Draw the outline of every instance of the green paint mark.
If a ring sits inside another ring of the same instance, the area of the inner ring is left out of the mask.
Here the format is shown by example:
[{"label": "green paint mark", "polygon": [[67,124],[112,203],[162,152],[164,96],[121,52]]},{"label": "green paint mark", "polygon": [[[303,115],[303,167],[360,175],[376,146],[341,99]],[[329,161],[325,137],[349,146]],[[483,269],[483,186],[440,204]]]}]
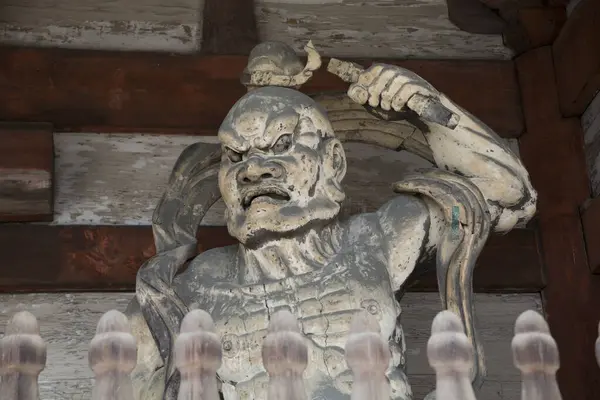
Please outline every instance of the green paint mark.
[{"label": "green paint mark", "polygon": [[451,230],[452,238],[458,238],[459,234],[459,218],[460,214],[458,206],[453,206],[452,213]]}]

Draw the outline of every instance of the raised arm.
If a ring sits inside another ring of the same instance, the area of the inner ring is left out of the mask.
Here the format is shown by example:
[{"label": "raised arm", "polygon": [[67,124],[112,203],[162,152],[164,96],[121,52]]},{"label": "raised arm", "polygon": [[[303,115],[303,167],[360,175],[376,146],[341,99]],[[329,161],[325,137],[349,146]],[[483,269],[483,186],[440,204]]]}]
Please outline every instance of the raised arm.
[{"label": "raised arm", "polygon": [[[536,208],[537,193],[532,187],[528,173],[519,159],[501,138],[486,125],[447,97],[436,90],[433,86],[413,72],[396,66],[377,64],[362,72],[357,83],[351,85],[347,94],[359,104],[386,111],[402,112],[406,110],[406,105],[416,93],[436,99],[460,117],[458,125],[453,129],[423,120],[419,120],[419,128],[423,130],[438,167],[465,177],[475,184],[484,196],[490,215],[492,227],[495,231],[503,232],[524,224],[534,215]],[[369,95],[366,103],[361,95],[366,89]]]},{"label": "raised arm", "polygon": [[[491,230],[506,232],[516,226],[525,224],[535,214],[537,195],[531,184],[528,173],[518,158],[490,128],[436,90],[433,86],[413,72],[396,66],[377,64],[360,73],[357,80],[348,90],[349,97],[387,120],[396,117],[415,118],[414,114],[405,110],[415,94],[428,97],[441,104],[458,116],[458,123],[453,129],[421,119],[415,122],[423,132],[432,151],[434,161],[439,168],[406,177],[393,186],[396,191],[403,194],[382,207],[378,212],[388,251],[389,272],[395,289],[400,289],[414,269],[424,257],[436,255],[436,269],[442,306],[459,316],[475,349],[475,364],[472,375],[475,386],[481,385],[485,375],[485,364],[482,347],[475,328],[472,295],[472,277],[475,264]],[[414,196],[412,201],[407,199],[407,193]]]}]

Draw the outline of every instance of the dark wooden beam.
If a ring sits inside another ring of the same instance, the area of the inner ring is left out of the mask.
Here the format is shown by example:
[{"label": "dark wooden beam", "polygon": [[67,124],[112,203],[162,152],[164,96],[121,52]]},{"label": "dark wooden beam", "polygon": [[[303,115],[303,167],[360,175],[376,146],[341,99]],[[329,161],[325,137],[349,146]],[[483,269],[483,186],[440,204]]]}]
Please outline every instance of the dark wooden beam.
[{"label": "dark wooden beam", "polygon": [[0,223],[9,221],[16,222],[51,221],[53,217],[53,194],[54,154],[52,125],[46,124],[22,124],[0,123]]},{"label": "dark wooden beam", "polygon": [[583,229],[587,252],[588,264],[593,274],[600,274],[600,196],[585,202],[581,209],[581,218]]},{"label": "dark wooden beam", "polygon": [[203,14],[201,54],[208,54],[233,55],[248,55],[252,49],[258,42],[258,33],[253,0],[205,0]]},{"label": "dark wooden beam", "polygon": [[542,293],[546,315],[552,334],[558,345],[561,365],[557,375],[560,388],[565,398],[593,400],[600,398],[600,371],[595,360],[594,351],[600,317],[600,276],[593,275],[588,268],[583,235],[578,206],[589,196],[589,187],[585,164],[582,129],[578,118],[562,118],[559,105],[551,47],[547,46],[525,53],[516,60],[522,92],[527,132],[520,138],[520,153],[538,193],[538,216],[542,251],[547,284]]},{"label": "dark wooden beam", "polygon": [[559,35],[552,46],[554,60],[556,71],[556,78],[562,114],[568,117],[582,115],[596,93],[600,88],[600,0],[581,0],[569,16]]},{"label": "dark wooden beam", "polygon": [[504,32],[504,39],[506,44],[515,51],[516,54],[520,54],[529,50],[539,47],[550,45],[554,42],[566,20],[566,11],[564,6],[544,7],[538,7],[516,8],[510,15],[509,23],[507,28]]},{"label": "dark wooden beam", "polygon": [[[101,291],[134,289],[136,272],[143,262],[155,254],[151,228],[146,226],[58,226],[22,224],[0,224],[0,291],[11,292],[42,291]],[[486,246],[476,267],[474,289],[479,292],[538,292],[544,285],[538,251],[536,231],[527,229],[513,231],[505,236],[494,235]],[[198,234],[200,251],[231,244],[235,241],[229,236],[225,227],[200,227]],[[437,291],[437,284],[433,272],[416,282],[410,291]]]},{"label": "dark wooden beam", "polygon": [[[246,91],[239,80],[248,58],[241,56],[172,55],[138,52],[118,52],[56,49],[33,49],[0,47],[0,120],[15,121],[50,121],[58,131],[78,131],[182,133],[214,135],[229,109]],[[514,63],[510,61],[457,61],[413,60],[399,61],[387,60],[392,63],[414,70],[494,129],[503,137],[519,137],[524,130]],[[322,68],[302,90],[307,93],[347,90],[348,85]],[[369,65],[371,61],[362,60],[362,64]]]}]

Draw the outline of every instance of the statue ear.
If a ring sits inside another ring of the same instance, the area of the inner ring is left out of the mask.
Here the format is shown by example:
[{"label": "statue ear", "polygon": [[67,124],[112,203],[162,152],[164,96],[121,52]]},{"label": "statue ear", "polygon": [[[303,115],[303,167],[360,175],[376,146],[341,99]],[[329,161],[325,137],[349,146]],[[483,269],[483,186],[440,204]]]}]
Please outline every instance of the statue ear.
[{"label": "statue ear", "polygon": [[343,179],[347,171],[347,165],[345,152],[341,143],[337,138],[331,138],[326,141],[325,146],[325,155],[324,164],[325,170],[331,177],[335,177],[336,182],[339,184]]}]

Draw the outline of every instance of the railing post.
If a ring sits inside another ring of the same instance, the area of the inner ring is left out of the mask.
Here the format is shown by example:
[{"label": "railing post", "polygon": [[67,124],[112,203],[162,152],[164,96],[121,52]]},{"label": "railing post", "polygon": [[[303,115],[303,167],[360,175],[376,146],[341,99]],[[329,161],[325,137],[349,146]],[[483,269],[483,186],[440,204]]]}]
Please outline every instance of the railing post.
[{"label": "railing post", "polygon": [[476,400],[470,377],[470,372],[474,362],[474,353],[472,343],[465,334],[459,317],[450,311],[442,311],[437,314],[432,324],[431,336],[427,344],[427,352],[429,363],[436,373],[436,400]]},{"label": "railing post", "polygon": [[522,400],[562,400],[561,394],[555,376],[559,366],[559,354],[557,345],[550,333],[548,324],[540,314],[534,311],[529,310],[522,313],[517,319],[515,325],[515,335],[512,341],[512,347],[514,364],[522,373]]},{"label": "railing post", "polygon": [[38,377],[46,364],[47,351],[45,343],[39,334],[39,327],[36,317],[27,311],[16,313],[7,324],[5,335],[0,341],[0,400],[39,400]]},{"label": "railing post", "polygon": [[180,333],[175,341],[174,352],[174,363],[181,375],[180,387],[178,393],[178,400],[219,400],[216,372],[222,361],[222,349],[220,340],[215,331],[215,325],[210,315],[202,310],[196,309],[189,312],[184,318],[181,324]]},{"label": "railing post", "polygon": [[391,394],[386,372],[390,365],[391,355],[388,342],[382,338],[379,324],[373,315],[363,311],[355,315],[351,323],[350,331],[345,348],[346,361],[353,373],[352,400],[389,400]]},{"label": "railing post", "polygon": [[282,310],[272,314],[267,335],[263,343],[262,354],[263,364],[270,377],[267,400],[307,400],[303,377],[303,373],[308,363],[308,348],[296,319],[288,310]]},{"label": "railing post", "polygon": [[133,389],[130,375],[137,363],[137,343],[131,332],[128,319],[122,312],[111,310],[103,315],[98,323],[96,333],[90,344],[89,353],[89,364],[95,375],[95,383],[92,393],[92,400],[133,400]]}]

